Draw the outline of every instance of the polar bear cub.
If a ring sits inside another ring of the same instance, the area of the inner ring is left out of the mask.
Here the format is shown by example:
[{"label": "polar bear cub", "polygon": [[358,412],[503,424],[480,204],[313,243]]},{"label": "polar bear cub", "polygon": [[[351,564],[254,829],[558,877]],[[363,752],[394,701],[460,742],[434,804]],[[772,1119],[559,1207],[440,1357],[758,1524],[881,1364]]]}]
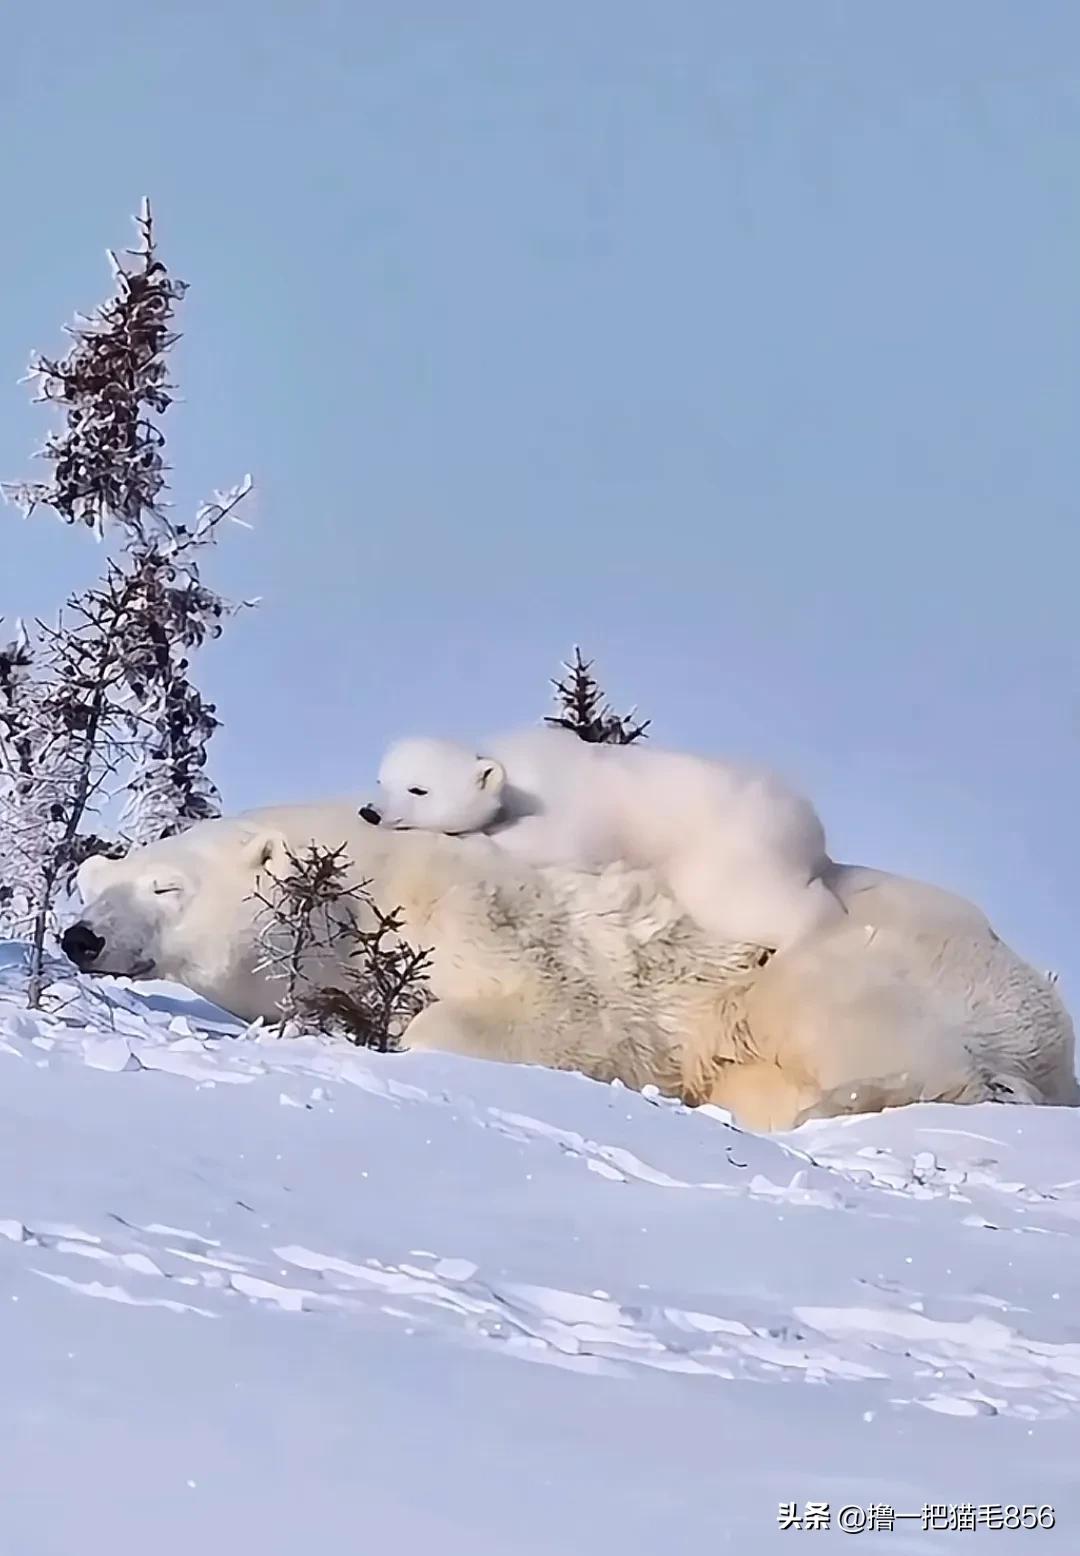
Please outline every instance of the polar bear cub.
[{"label": "polar bear cub", "polygon": [[359,814],[371,824],[455,835],[480,833],[529,864],[594,871],[621,860],[633,867],[654,869],[683,908],[709,934],[728,943],[748,942],[780,950],[847,912],[821,876],[830,866],[823,826],[812,803],[768,771],[648,747],[591,744],[564,730],[532,729],[497,738],[483,745],[483,755],[451,741],[427,738],[402,739],[386,752],[379,771],[380,802],[363,806]]}]

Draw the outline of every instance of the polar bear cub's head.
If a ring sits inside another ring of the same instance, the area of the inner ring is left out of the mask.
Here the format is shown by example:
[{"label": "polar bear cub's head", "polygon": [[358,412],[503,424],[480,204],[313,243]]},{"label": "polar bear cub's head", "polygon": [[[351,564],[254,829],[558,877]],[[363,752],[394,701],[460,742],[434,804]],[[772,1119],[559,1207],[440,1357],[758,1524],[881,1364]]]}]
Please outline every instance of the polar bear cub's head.
[{"label": "polar bear cub's head", "polygon": [[502,765],[452,741],[429,738],[412,738],[396,742],[385,754],[378,773],[379,801],[361,807],[360,816],[371,824],[403,830],[414,829],[458,835],[481,831],[499,814],[506,778]]}]

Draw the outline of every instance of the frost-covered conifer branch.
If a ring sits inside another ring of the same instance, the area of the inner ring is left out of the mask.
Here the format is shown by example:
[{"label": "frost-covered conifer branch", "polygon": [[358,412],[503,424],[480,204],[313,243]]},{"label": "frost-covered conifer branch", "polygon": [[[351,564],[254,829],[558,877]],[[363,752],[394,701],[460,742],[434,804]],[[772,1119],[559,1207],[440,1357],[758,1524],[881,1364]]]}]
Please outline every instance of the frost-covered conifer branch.
[{"label": "frost-covered conifer branch", "polygon": [[65,407],[66,431],[49,436],[40,455],[53,465],[52,480],[11,485],[4,490],[28,514],[38,507],[49,507],[67,524],[84,524],[101,537],[110,522],[127,529],[130,542],[146,545],[152,540],[148,522],[160,516],[159,503],[166,486],[163,434],[155,419],[173,403],[173,386],[168,380],[167,355],[179,338],[172,326],[175,304],[185,295],[187,284],[170,276],[157,251],[149,202],[144,200],[138,220],[138,247],[127,251],[128,265],[109,252],[117,291],[102,305],[65,328],[75,344],[60,359],[39,355],[31,363],[29,378],[38,382],[38,400]]},{"label": "frost-covered conifer branch", "polygon": [[27,928],[32,918],[32,893],[28,892],[20,829],[24,798],[32,774],[36,717],[32,676],[33,661],[28,634],[20,621],[15,638],[0,648],[0,935],[16,936]]},{"label": "frost-covered conifer branch", "polygon": [[339,1034],[355,1044],[385,1052],[397,1049],[408,1024],[432,999],[428,985],[432,955],[430,949],[415,948],[402,937],[404,925],[400,909],[388,914],[382,911],[364,889],[365,907],[375,926],[366,930],[353,923],[346,935],[353,942],[344,976],[339,982],[311,989],[302,996],[299,1010],[322,1029]]},{"label": "frost-covered conifer branch", "polygon": [[313,844],[301,855],[287,849],[284,869],[277,876],[269,872],[268,886],[252,893],[260,908],[257,920],[257,937],[261,955],[257,970],[282,981],[280,1036],[289,1022],[300,1017],[302,992],[324,955],[330,952],[343,933],[342,913],[347,911],[354,895],[348,884],[349,862],[343,845],[333,851]]},{"label": "frost-covered conifer branch", "polygon": [[177,833],[194,822],[220,813],[220,794],[205,772],[208,743],[219,724],[214,705],[206,701],[190,679],[190,653],[221,633],[223,621],[238,608],[201,582],[198,552],[213,543],[218,524],[231,517],[251,486],[248,481],[200,509],[192,528],[174,524],[158,546],[131,552],[128,567],[136,583],[137,609],[132,613],[131,628],[124,646],[125,679],[131,698],[132,728],[141,730],[144,740],[126,785],[127,799],[122,818],[134,842],[147,841]]},{"label": "frost-covered conifer branch", "polygon": [[7,861],[17,895],[8,912],[22,918],[21,928],[31,939],[29,995],[32,1006],[40,1001],[47,938],[54,932],[57,903],[69,891],[79,865],[94,853],[125,851],[87,830],[87,823],[107,801],[131,752],[129,730],[121,699],[125,675],[123,649],[136,601],[135,581],[111,563],[102,583],[72,598],[53,627],[37,623],[37,647],[31,658],[25,652],[26,675],[20,690],[19,718],[0,722],[0,753]]},{"label": "frost-covered conifer branch", "polygon": [[343,847],[333,850],[311,844],[303,855],[287,852],[285,871],[254,897],[261,905],[258,934],[262,954],[259,969],[282,981],[280,1035],[290,1023],[335,1033],[359,1045],[386,1051],[396,1048],[409,1021],[431,1000],[427,981],[432,953],[412,947],[402,936],[403,922],[400,910],[385,914],[371,898],[368,881],[350,885],[352,866]]}]

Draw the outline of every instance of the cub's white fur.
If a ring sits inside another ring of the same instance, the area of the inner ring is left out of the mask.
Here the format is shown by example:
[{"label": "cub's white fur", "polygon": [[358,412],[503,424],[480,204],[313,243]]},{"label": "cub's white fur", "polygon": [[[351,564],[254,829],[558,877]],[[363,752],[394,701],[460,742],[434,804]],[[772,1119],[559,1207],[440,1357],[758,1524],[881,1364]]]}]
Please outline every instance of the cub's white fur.
[{"label": "cub's white fur", "polygon": [[562,730],[534,729],[488,741],[481,756],[454,742],[419,737],[399,742],[386,753],[379,772],[380,801],[360,814],[382,826],[457,834],[483,832],[502,849],[534,865],[594,870],[619,862],[653,869],[694,921],[719,941],[749,941],[772,948],[786,948],[817,926],[843,918],[843,906],[822,878],[829,865],[823,826],[811,802],[770,772],[646,746],[590,744]]}]

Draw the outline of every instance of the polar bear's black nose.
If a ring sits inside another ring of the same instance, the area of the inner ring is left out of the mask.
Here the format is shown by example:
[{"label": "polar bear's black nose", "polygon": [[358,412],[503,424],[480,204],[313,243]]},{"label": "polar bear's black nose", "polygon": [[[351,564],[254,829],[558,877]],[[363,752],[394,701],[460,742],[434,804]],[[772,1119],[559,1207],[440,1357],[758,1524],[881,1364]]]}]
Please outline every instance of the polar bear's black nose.
[{"label": "polar bear's black nose", "polygon": [[381,814],[373,805],[366,805],[360,808],[359,813],[360,817],[368,823],[376,826],[381,823]]},{"label": "polar bear's black nose", "polygon": [[64,933],[61,939],[61,947],[64,953],[77,967],[84,969],[93,964],[105,946],[105,940],[94,933],[87,923],[79,921],[69,927]]}]

